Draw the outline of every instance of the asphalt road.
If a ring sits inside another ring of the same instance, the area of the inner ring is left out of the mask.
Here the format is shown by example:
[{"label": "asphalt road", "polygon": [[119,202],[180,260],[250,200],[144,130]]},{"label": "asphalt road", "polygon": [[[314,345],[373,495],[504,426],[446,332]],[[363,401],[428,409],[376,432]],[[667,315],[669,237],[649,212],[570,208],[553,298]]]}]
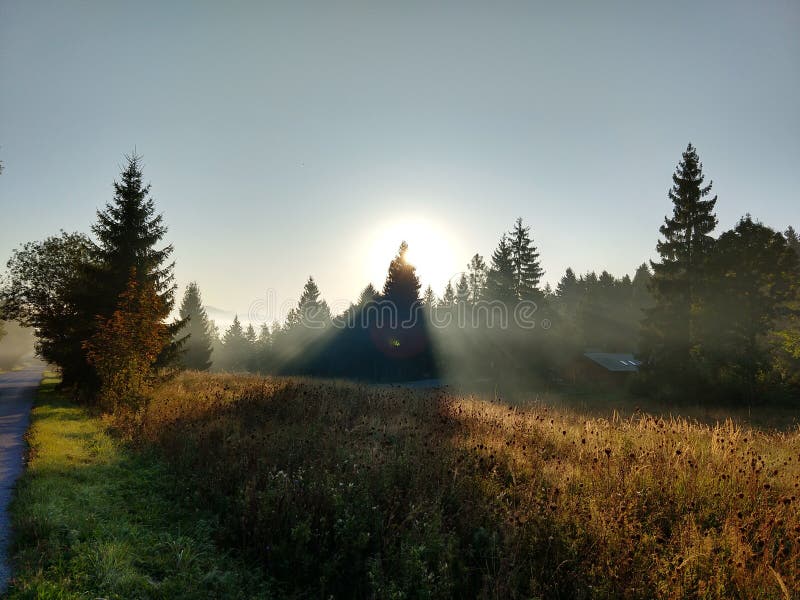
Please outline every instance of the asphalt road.
[{"label": "asphalt road", "polygon": [[7,560],[7,552],[10,539],[10,525],[8,511],[8,506],[12,496],[15,482],[23,469],[26,448],[24,438],[28,425],[32,401],[42,377],[43,367],[39,367],[0,374],[0,595],[5,591],[10,575],[10,567]]}]

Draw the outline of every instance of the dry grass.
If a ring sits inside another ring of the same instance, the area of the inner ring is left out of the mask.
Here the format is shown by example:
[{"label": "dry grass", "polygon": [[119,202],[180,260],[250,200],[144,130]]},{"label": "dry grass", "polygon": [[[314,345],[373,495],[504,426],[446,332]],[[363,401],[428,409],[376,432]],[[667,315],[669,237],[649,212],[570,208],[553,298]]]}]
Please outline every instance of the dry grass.
[{"label": "dry grass", "polygon": [[589,418],[560,408],[511,406],[447,393],[253,376],[186,374],[157,390],[144,413],[120,419],[131,438],[160,447],[177,473],[223,520],[231,542],[249,550],[280,583],[285,594],[346,597],[787,598],[800,591],[800,431],[765,432],[724,422],[711,427],[682,419],[640,415],[629,418]]}]

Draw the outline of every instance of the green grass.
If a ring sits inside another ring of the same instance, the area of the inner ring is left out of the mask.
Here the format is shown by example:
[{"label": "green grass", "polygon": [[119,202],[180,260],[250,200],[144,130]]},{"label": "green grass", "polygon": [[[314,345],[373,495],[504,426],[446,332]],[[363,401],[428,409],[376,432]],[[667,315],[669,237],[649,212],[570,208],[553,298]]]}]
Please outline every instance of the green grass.
[{"label": "green grass", "polygon": [[240,560],[218,550],[213,541],[217,526],[209,515],[192,508],[192,500],[178,497],[174,481],[162,463],[150,454],[132,451],[110,433],[103,421],[63,398],[55,389],[57,379],[44,379],[32,415],[32,424],[28,436],[31,452],[27,470],[19,482],[11,513],[15,537],[11,553],[16,572],[7,596],[12,599],[143,598],[269,598],[268,588],[262,578]]}]

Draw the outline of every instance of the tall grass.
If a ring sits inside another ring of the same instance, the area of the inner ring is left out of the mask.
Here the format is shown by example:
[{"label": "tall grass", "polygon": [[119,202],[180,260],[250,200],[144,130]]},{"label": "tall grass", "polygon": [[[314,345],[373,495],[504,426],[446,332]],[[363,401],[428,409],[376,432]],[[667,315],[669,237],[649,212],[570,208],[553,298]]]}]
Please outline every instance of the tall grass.
[{"label": "tall grass", "polygon": [[800,430],[767,433],[726,422],[711,426],[680,419],[647,416],[605,419],[539,405],[523,407],[436,392],[295,379],[189,373],[159,388],[143,412],[120,419],[130,437],[160,447],[177,477],[222,519],[227,542],[245,549],[280,583],[280,593],[286,596],[360,598],[788,598],[800,591],[800,521],[797,496],[800,479]]}]

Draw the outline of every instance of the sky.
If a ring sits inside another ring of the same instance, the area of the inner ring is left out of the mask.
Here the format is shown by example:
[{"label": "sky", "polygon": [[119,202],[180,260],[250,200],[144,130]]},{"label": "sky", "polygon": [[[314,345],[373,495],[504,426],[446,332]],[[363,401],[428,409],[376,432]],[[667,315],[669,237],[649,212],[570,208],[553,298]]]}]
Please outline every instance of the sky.
[{"label": "sky", "polygon": [[248,320],[270,319],[299,295],[306,278],[313,274],[325,298],[336,308],[355,298],[368,281],[378,286],[401,239],[408,238],[422,279],[439,293],[476,252],[487,257],[518,216],[530,227],[548,282],[554,285],[569,265],[578,273],[605,269],[621,277],[655,254],[658,228],[672,208],[666,194],[679,156],[691,140],[718,195],[719,232],[731,227],[746,212],[775,228],[800,227],[800,8],[797,0],[753,2],[215,2],[0,2],[0,239],[0,261],[21,243],[68,230],[88,232],[98,210],[113,197],[112,183],[133,150],[144,156],[144,175],[169,228],[179,293],[189,281],[197,281],[213,318],[224,322],[234,311]]}]

